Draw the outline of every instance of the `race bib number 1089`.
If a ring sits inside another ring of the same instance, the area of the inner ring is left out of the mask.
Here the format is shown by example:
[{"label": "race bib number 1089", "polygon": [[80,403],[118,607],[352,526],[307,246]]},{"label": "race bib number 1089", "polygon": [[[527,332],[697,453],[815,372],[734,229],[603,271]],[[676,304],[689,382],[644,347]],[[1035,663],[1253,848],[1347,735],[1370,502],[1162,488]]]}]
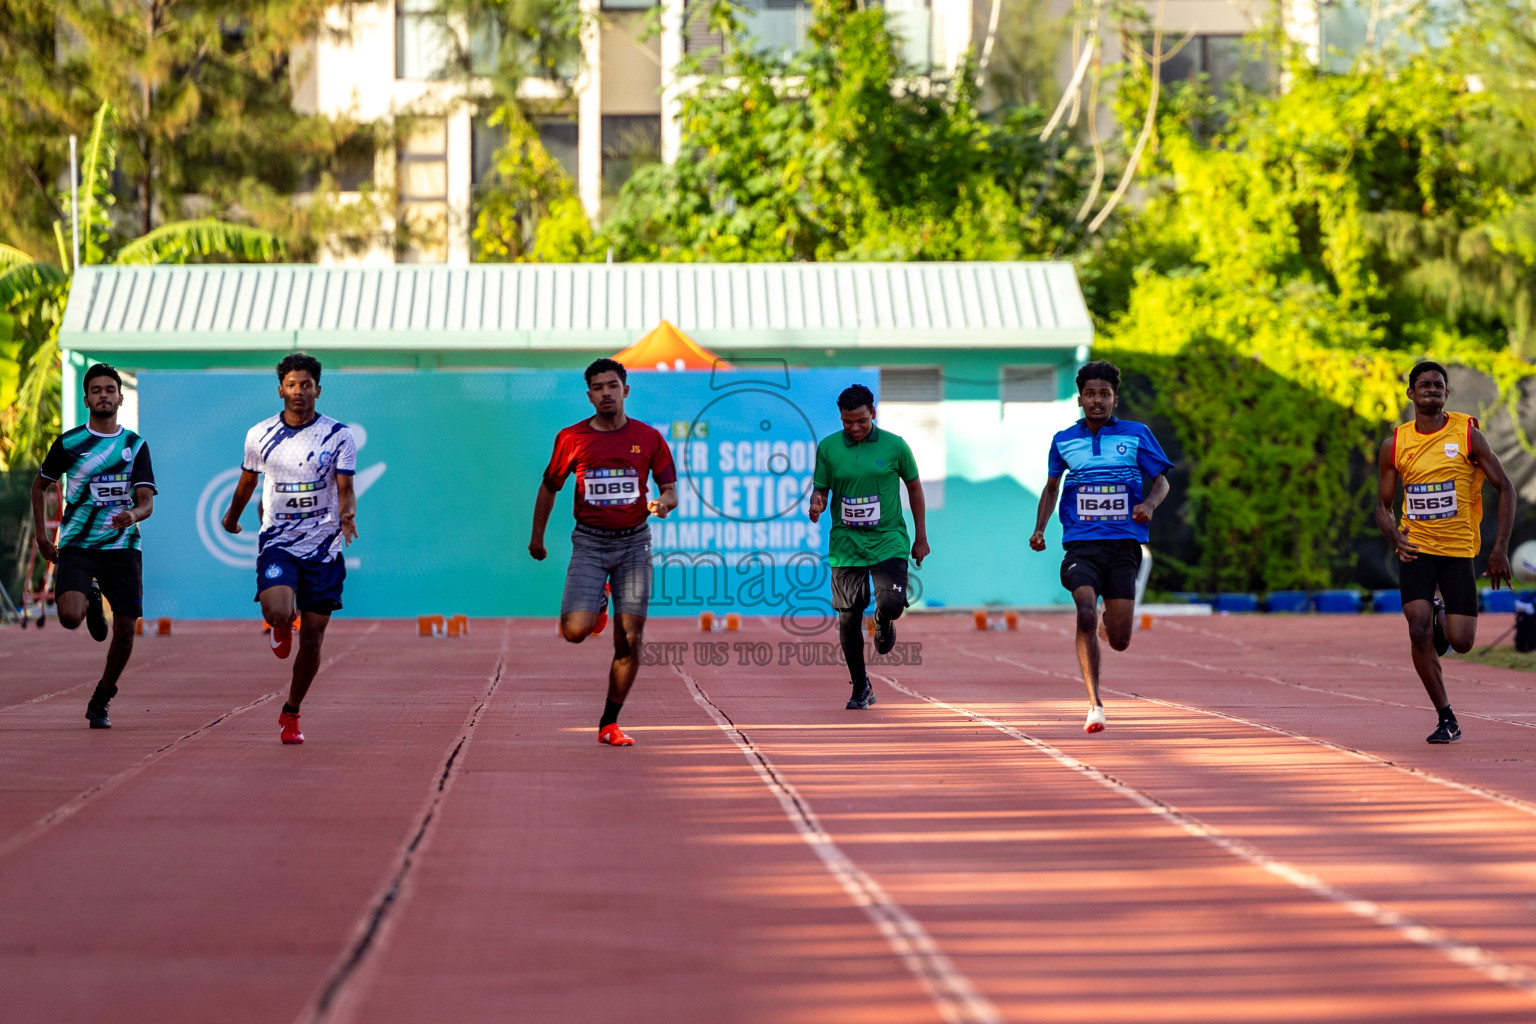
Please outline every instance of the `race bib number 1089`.
[{"label": "race bib number 1089", "polygon": [[583,476],[583,500],[590,505],[604,507],[634,504],[640,497],[640,476],[634,468],[624,468],[589,469]]}]

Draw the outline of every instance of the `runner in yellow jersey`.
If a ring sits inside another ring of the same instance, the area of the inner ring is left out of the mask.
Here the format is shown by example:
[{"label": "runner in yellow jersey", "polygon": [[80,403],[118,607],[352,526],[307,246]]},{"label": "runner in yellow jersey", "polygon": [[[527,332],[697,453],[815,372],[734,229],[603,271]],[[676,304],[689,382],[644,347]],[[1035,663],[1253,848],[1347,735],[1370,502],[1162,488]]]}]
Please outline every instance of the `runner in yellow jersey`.
[{"label": "runner in yellow jersey", "polygon": [[[1448,647],[1464,653],[1475,643],[1478,603],[1474,559],[1481,550],[1482,486],[1485,479],[1499,492],[1497,533],[1485,573],[1495,590],[1512,579],[1507,551],[1514,518],[1514,489],[1472,416],[1443,409],[1449,393],[1447,370],[1440,364],[1424,360],[1411,369],[1407,393],[1415,408],[1414,420],[1401,425],[1384,441],[1379,454],[1379,492],[1375,515],[1378,527],[1395,546],[1400,562],[1400,585],[1404,615],[1408,620],[1413,663],[1440,717],[1427,742],[1438,744],[1456,741],[1462,734],[1445,692],[1439,655]],[[1404,487],[1403,510],[1400,522],[1392,515],[1400,477]],[[1443,601],[1444,621],[1442,626],[1435,600],[1437,586]],[[1445,642],[1437,642],[1436,633],[1443,629]]]}]

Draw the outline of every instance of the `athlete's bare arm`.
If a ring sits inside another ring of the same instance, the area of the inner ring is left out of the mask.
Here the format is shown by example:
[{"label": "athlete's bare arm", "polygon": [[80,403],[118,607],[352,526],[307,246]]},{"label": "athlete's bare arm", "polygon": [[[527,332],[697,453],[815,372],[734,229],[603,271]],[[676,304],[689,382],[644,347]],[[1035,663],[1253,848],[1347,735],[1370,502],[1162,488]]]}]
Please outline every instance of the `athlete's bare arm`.
[{"label": "athlete's bare arm", "polygon": [[1375,510],[1375,520],[1379,530],[1393,545],[1401,562],[1412,561],[1420,551],[1398,530],[1393,508],[1396,497],[1398,477],[1393,458],[1395,447],[1393,436],[1389,436],[1382,444],[1379,454],[1379,476],[1378,499]]},{"label": "athlete's bare arm", "polygon": [[1051,515],[1055,509],[1059,493],[1060,476],[1048,478],[1046,486],[1042,492],[1037,510],[1037,521],[1036,528],[1029,540],[1030,548],[1036,551],[1043,551],[1046,547],[1044,531]]},{"label": "athlete's bare arm", "polygon": [[923,559],[931,552],[926,535],[926,510],[925,497],[920,479],[916,477],[905,482],[914,524],[914,540],[912,550],[912,557],[917,566],[921,567]]},{"label": "athlete's bare arm", "polygon": [[1149,523],[1156,509],[1165,499],[1170,489],[1170,484],[1165,474],[1159,474],[1153,481],[1151,492],[1132,511],[1132,518],[1135,522],[1144,524]]},{"label": "athlete's bare arm", "polygon": [[258,475],[243,469],[231,498],[231,503],[223,518],[222,524],[227,533],[236,534],[243,532],[239,519],[253,494],[258,482]]},{"label": "athlete's bare arm", "polygon": [[44,515],[45,497],[47,489],[55,483],[39,475],[34,478],[31,489],[31,501],[34,529],[34,536],[39,553],[49,563],[58,563],[58,551],[46,528]]},{"label": "athlete's bare arm", "polygon": [[336,474],[338,494],[338,506],[340,529],[344,539],[344,545],[349,545],[358,535],[355,522],[357,507],[357,498],[351,475]]},{"label": "athlete's bare arm", "polygon": [[1481,468],[1487,481],[1499,491],[1497,532],[1484,576],[1490,579],[1494,590],[1499,589],[1501,582],[1512,586],[1511,568],[1508,558],[1508,547],[1514,521],[1515,503],[1514,489],[1497,456],[1492,450],[1480,430],[1474,428],[1470,430],[1472,461]]},{"label": "athlete's bare arm", "polygon": [[148,486],[137,486],[135,490],[135,503],[133,507],[116,511],[109,524],[114,528],[121,530],[129,527],[148,518],[153,514],[155,488]]},{"label": "athlete's bare arm", "polygon": [[647,504],[649,512],[659,518],[665,518],[669,512],[676,508],[678,504],[678,500],[675,482],[659,485],[659,493],[658,498],[650,500]]},{"label": "athlete's bare arm", "polygon": [[548,556],[544,543],[544,534],[557,494],[541,481],[537,492],[532,525],[532,535],[529,546],[529,553],[535,560],[542,561]]}]

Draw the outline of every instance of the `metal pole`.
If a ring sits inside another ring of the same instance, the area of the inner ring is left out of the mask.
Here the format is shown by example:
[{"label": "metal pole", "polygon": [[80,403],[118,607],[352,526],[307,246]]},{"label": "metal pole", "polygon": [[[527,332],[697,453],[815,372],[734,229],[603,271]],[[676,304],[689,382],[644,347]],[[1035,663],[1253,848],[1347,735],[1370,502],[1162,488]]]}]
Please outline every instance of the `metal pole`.
[{"label": "metal pole", "polygon": [[77,141],[77,136],[70,135],[71,212],[72,261],[71,273],[79,267],[80,255],[79,212]]}]

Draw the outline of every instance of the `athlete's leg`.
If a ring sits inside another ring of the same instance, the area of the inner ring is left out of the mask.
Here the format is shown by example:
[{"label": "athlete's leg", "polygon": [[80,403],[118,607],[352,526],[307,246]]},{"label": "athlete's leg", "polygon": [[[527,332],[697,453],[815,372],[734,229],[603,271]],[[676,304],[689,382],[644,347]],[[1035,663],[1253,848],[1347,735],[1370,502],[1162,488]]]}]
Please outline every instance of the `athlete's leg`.
[{"label": "athlete's leg", "polygon": [[1130,644],[1134,623],[1134,599],[1116,598],[1105,598],[1103,602],[1103,619],[1104,639],[1114,651],[1125,651]]},{"label": "athlete's leg", "polygon": [[856,684],[866,678],[867,670],[864,653],[863,616],[868,605],[860,605],[855,608],[839,610],[839,641],[852,681]]},{"label": "athlete's leg", "polygon": [[1440,660],[1434,649],[1433,636],[1433,602],[1428,600],[1414,600],[1404,604],[1403,612],[1408,623],[1412,661],[1424,687],[1434,706],[1439,709],[1448,705],[1441,669]]},{"label": "athlete's leg", "polygon": [[1459,653],[1466,653],[1475,645],[1478,616],[1459,615],[1446,613],[1445,618],[1445,630],[1451,649]]},{"label": "athlete's leg", "polygon": [[119,614],[115,608],[111,636],[102,677],[97,686],[97,692],[115,694],[117,683],[130,658],[133,649],[137,624],[137,617],[125,614]]},{"label": "athlete's leg", "polygon": [[1099,705],[1099,674],[1101,657],[1097,633],[1098,625],[1098,595],[1094,588],[1087,586],[1078,586],[1072,593],[1076,609],[1076,650],[1085,685],[1091,704]]},{"label": "athlete's leg", "polygon": [[324,635],[331,619],[330,613],[303,611],[298,639],[298,651],[294,660],[292,677],[287,704],[295,709],[299,708],[317,674],[321,660]]},{"label": "athlete's leg", "polygon": [[580,643],[593,633],[602,604],[607,600],[604,589],[617,562],[614,546],[607,538],[599,538],[577,530],[572,533],[572,550],[562,597],[559,628],[562,638],[571,643]]},{"label": "athlete's leg", "polygon": [[614,630],[614,653],[609,675],[607,699],[617,705],[623,704],[636,678],[640,661],[646,616],[621,613],[616,616],[617,623]]},{"label": "athlete's leg", "polygon": [[591,634],[598,617],[596,612],[575,611],[561,614],[559,626],[562,638],[572,643],[581,643]]},{"label": "athlete's leg", "polygon": [[269,586],[260,591],[259,598],[264,620],[274,628],[290,627],[295,614],[296,592],[294,588],[286,585]]},{"label": "athlete's leg", "polygon": [[56,594],[55,610],[58,621],[64,628],[73,630],[79,627],[85,618],[88,600],[86,594],[74,591]]}]

